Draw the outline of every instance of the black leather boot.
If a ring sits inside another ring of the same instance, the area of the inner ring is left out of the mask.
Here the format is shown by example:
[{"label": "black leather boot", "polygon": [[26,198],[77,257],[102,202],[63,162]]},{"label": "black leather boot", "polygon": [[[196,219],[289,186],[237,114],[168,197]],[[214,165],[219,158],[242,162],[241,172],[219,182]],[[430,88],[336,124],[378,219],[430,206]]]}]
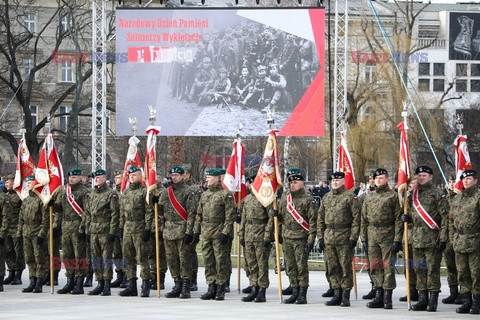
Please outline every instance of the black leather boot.
[{"label": "black leather boot", "polygon": [[121,296],[138,296],[137,284],[137,280],[138,279],[134,278],[127,281],[127,287],[123,290],[118,293]]},{"label": "black leather boot", "polygon": [[35,287],[32,292],[35,293],[42,293],[43,291],[42,289],[43,285],[43,281],[37,280]]},{"label": "black leather boot", "polygon": [[438,302],[438,298],[439,292],[437,291],[434,292],[430,290],[429,295],[427,310],[429,312],[434,312],[437,310]]},{"label": "black leather boot", "polygon": [[29,286],[23,289],[22,288],[22,292],[26,293],[28,292],[32,292],[34,289],[36,285],[37,279],[37,277],[32,277],[30,278],[30,282]]},{"label": "black leather boot", "polygon": [[112,287],[110,288],[118,288],[122,282],[123,280],[124,274],[123,270],[118,270],[116,280],[113,281],[110,286]]},{"label": "black leather boot", "polygon": [[57,290],[57,294],[66,294],[70,293],[72,289],[73,289],[75,285],[74,281],[74,277],[72,276],[68,277],[67,278],[67,282],[65,286],[61,289]]},{"label": "black leather boot", "polygon": [[15,272],[15,276],[11,283],[11,285],[21,285],[22,283],[22,274],[23,270],[18,270]]},{"label": "black leather boot", "polygon": [[299,287],[292,287],[292,293],[290,297],[283,302],[286,304],[293,304],[297,300],[299,293]]},{"label": "black leather boot", "polygon": [[191,297],[190,291],[191,285],[191,283],[189,279],[184,279],[182,283],[182,290],[180,295],[179,298],[183,299],[187,299]]},{"label": "black leather boot", "polygon": [[463,314],[465,313],[469,313],[472,306],[472,297],[471,293],[464,293],[466,294],[462,294],[463,301],[463,305],[455,310],[457,311],[455,312]]},{"label": "black leather boot", "polygon": [[150,291],[150,280],[148,279],[142,279],[141,293],[141,297],[149,297]]},{"label": "black leather boot", "polygon": [[428,302],[428,291],[424,290],[420,291],[419,292],[419,300],[417,304],[412,305],[412,310],[415,311],[423,311],[427,310]]},{"label": "black leather boot", "polygon": [[86,279],[85,277],[84,287],[92,287],[93,285],[93,271],[89,271],[87,274]]},{"label": "black leather boot", "polygon": [[470,314],[480,314],[480,295],[473,295],[472,304],[470,311]]},{"label": "black leather boot", "polygon": [[[292,295],[293,291],[293,288],[289,285],[287,288],[282,290],[282,295]],[[243,292],[246,293],[248,292]]]},{"label": "black leather boot", "polygon": [[372,283],[371,291],[365,295],[362,296],[362,299],[367,300],[374,299],[376,290],[375,289],[375,288]]},{"label": "black leather boot", "polygon": [[202,300],[206,300],[215,299],[216,293],[216,285],[214,284],[210,284],[209,283],[207,292],[200,297]]},{"label": "black leather boot", "polygon": [[104,280],[99,280],[97,285],[93,290],[88,292],[88,295],[98,295],[102,293],[104,286]]},{"label": "black leather boot", "polygon": [[384,299],[383,304],[384,302],[383,308],[386,309],[391,309],[393,308],[392,301],[393,290],[384,290]]},{"label": "black leather boot", "polygon": [[266,302],[266,298],[265,296],[266,292],[266,288],[260,287],[259,287],[257,295],[255,298],[254,302]]},{"label": "black leather boot", "polygon": [[2,283],[5,285],[10,284],[13,280],[15,276],[15,270],[9,270],[9,275],[4,279]]},{"label": "black leather boot", "polygon": [[104,287],[101,293],[101,296],[110,296],[111,294],[111,280],[104,280]]},{"label": "black leather boot", "polygon": [[198,291],[197,280],[197,274],[198,273],[194,272],[192,274],[192,279],[190,285],[190,291]]},{"label": "black leather boot", "polygon": [[349,307],[350,305],[350,290],[343,290],[342,295],[342,299],[340,305],[340,306],[345,307]]},{"label": "black leather boot", "polygon": [[[419,295],[418,291],[415,286],[411,286],[410,289],[410,300],[413,301],[418,301],[419,297]],[[399,298],[399,301],[404,302],[408,301],[407,300],[407,296],[404,296]]]},{"label": "black leather boot", "polygon": [[[247,286],[246,288],[242,289],[242,293],[247,294],[251,293],[252,289],[252,286]],[[283,291],[282,292],[283,294]]]},{"label": "black leather boot", "polygon": [[4,279],[3,275],[1,278],[0,276],[0,292],[3,292],[4,290],[3,283]]},{"label": "black leather boot", "polygon": [[70,294],[75,295],[84,294],[84,287],[83,289],[84,278],[82,277],[76,277],[75,280],[75,285],[74,289],[70,292]]},{"label": "black leather boot", "polygon": [[383,288],[377,288],[375,294],[375,298],[371,301],[367,303],[367,307],[370,308],[381,308],[385,305],[383,305],[384,292]]},{"label": "black leather boot", "polygon": [[215,300],[221,301],[225,299],[225,289],[227,285],[226,283],[225,283],[221,285],[217,285]]},{"label": "black leather boot", "polygon": [[230,291],[230,279],[228,279],[224,286],[225,288],[225,293],[229,293]]},{"label": "black leather boot", "polygon": [[342,298],[342,289],[340,288],[336,288],[338,289],[334,289],[334,293],[333,298],[329,301],[325,302],[325,305],[330,306],[337,306],[341,304]]},{"label": "black leather boot", "polygon": [[442,299],[442,303],[445,304],[454,304],[454,303],[458,296],[458,287],[457,285],[453,285],[449,287],[450,289],[450,295],[446,298]]},{"label": "black leather boot", "polygon": [[251,287],[251,291],[245,298],[244,296],[241,300],[244,302],[250,302],[254,300],[258,294],[259,288],[258,286],[253,286]]},{"label": "black leather boot", "polygon": [[324,293],[323,292],[322,297],[333,297],[334,295],[334,291],[331,286],[330,286],[328,290]]},{"label": "black leather boot", "polygon": [[303,286],[305,287],[300,287],[299,294],[297,300],[296,299],[295,304],[307,304],[307,294],[308,286]]},{"label": "black leather boot", "polygon": [[463,294],[459,293],[457,297],[454,302],[454,304],[459,305],[463,305]]},{"label": "black leather boot", "polygon": [[178,298],[180,295],[182,291],[182,283],[178,281],[175,281],[174,287],[173,287],[171,292],[166,293],[165,296],[167,298]]}]

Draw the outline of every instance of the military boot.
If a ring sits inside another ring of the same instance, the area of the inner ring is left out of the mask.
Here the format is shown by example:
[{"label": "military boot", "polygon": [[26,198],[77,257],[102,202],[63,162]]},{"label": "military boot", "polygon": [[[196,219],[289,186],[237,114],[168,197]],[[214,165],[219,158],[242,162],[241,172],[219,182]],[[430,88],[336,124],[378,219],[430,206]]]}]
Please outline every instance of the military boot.
[{"label": "military boot", "polygon": [[180,295],[182,291],[182,283],[179,281],[175,281],[174,284],[174,286],[171,291],[165,294],[165,297],[168,298],[178,298]]},{"label": "military boot", "polygon": [[88,292],[88,295],[97,295],[101,294],[104,288],[104,280],[98,280],[98,284],[97,285],[93,290]]},{"label": "military boot", "polygon": [[101,293],[101,296],[110,296],[111,294],[111,280],[104,280],[104,287]]},{"label": "military boot", "polygon": [[[410,289],[410,300],[413,301],[418,301],[419,299],[419,293],[415,286],[411,286]],[[408,301],[407,300],[407,296],[404,296],[399,298],[399,301],[404,302]]]},{"label": "military boot", "polygon": [[32,292],[36,285],[37,279],[37,277],[32,277],[30,278],[30,282],[29,286],[23,289],[22,288],[22,292],[26,293],[28,292]]},{"label": "military boot", "polygon": [[121,296],[138,296],[137,283],[136,278],[134,278],[127,281],[127,287],[123,290],[118,293]]},{"label": "military boot", "polygon": [[0,292],[3,292],[4,290],[3,283],[4,279],[3,275],[1,278],[0,276]]},{"label": "military boot", "polygon": [[68,278],[67,276],[67,282],[65,286],[61,289],[57,290],[57,294],[66,294],[71,292],[71,291],[74,287],[74,278],[73,276],[69,276]]},{"label": "military boot", "polygon": [[165,280],[166,272],[160,272],[160,288],[161,290],[165,289]]},{"label": "military boot", "polygon": [[437,291],[434,292],[432,291],[429,292],[429,297],[427,309],[428,312],[434,312],[437,310],[438,302],[438,298],[439,292]]},{"label": "military boot", "polygon": [[463,294],[459,293],[457,297],[454,302],[454,304],[459,305],[463,305]]},{"label": "military boot", "polygon": [[471,293],[466,293],[462,295],[463,301],[463,305],[460,307],[456,309],[456,313],[469,313],[472,306],[472,297]]},{"label": "military boot", "polygon": [[458,296],[458,287],[457,285],[453,285],[449,287],[450,289],[450,295],[446,298],[442,299],[442,303],[445,304],[453,304],[457,298]]},{"label": "military boot", "polygon": [[[53,275],[54,281],[54,286],[58,286],[58,278],[60,270],[54,270],[54,277]],[[45,279],[44,283],[46,286],[50,286],[51,285],[50,280],[50,275],[48,272],[47,275]]]},{"label": "military boot", "polygon": [[334,289],[332,289],[331,285],[330,285],[328,290],[324,293],[323,292],[322,297],[333,297],[334,295]]},{"label": "military boot", "polygon": [[43,282],[39,280],[37,280],[35,287],[32,292],[35,293],[41,293],[43,292],[42,288],[43,286]]},{"label": "military boot", "polygon": [[384,290],[384,295],[383,308],[386,309],[391,309],[393,308],[392,301],[393,290]]},{"label": "military boot", "polygon": [[340,288],[336,288],[338,289],[334,289],[334,293],[333,298],[329,301],[325,302],[325,305],[330,306],[337,306],[341,304],[342,298],[342,289]]},{"label": "military boot", "polygon": [[343,290],[342,295],[342,300],[340,304],[340,306],[345,307],[349,307],[350,305],[350,290],[345,289],[347,290]]},{"label": "military boot", "polygon": [[9,270],[9,274],[8,277],[4,279],[2,283],[5,285],[10,284],[13,280],[15,276],[15,270]]},{"label": "military boot", "polygon": [[142,279],[141,293],[141,297],[149,297],[150,291],[150,280],[148,279]]},{"label": "military boot", "polygon": [[369,300],[374,299],[376,290],[375,289],[375,288],[372,283],[371,291],[365,295],[362,296],[362,299],[367,300]]},{"label": "military boot", "polygon": [[419,291],[419,300],[417,304],[412,305],[412,310],[415,311],[423,311],[427,310],[428,302],[428,291],[424,290],[420,290],[422,291]]},{"label": "military boot", "polygon": [[307,304],[307,294],[308,286],[303,286],[305,287],[300,287],[299,294],[297,300],[296,299],[295,304]]},{"label": "military boot", "polygon": [[[246,288],[242,289],[242,293],[247,294],[251,293],[252,289],[252,286],[247,286]],[[282,292],[283,294],[283,291]]]},{"label": "military boot", "polygon": [[87,274],[86,279],[85,277],[84,287],[92,287],[93,283],[92,285],[93,279],[93,271],[89,271]]},{"label": "military boot", "polygon": [[21,285],[22,283],[22,274],[23,270],[18,270],[15,272],[15,276],[11,283],[11,285]]},{"label": "military boot", "polygon": [[282,295],[292,295],[293,289],[290,285],[287,288],[282,290]]},{"label": "military boot", "polygon": [[226,283],[225,283],[221,285],[217,285],[217,289],[215,299],[216,300],[220,301],[225,299],[225,293]]},{"label": "military boot", "polygon": [[283,302],[286,304],[293,304],[297,300],[299,293],[299,287],[292,287],[292,293],[290,297]]},{"label": "military boot", "polygon": [[258,292],[255,298],[254,302],[266,302],[266,298],[265,296],[266,292],[266,288],[260,287],[259,286]]},{"label": "military boot", "polygon": [[230,291],[230,279],[228,279],[224,286],[225,288],[225,293],[229,293]]},{"label": "military boot", "polygon": [[118,288],[122,282],[123,280],[124,274],[123,270],[118,270],[116,280],[113,281],[110,286],[112,287],[110,288]]},{"label": "military boot", "polygon": [[207,292],[200,297],[203,300],[207,300],[214,299],[216,295],[216,285],[214,284],[210,284],[209,283]]},{"label": "military boot", "polygon": [[250,302],[254,300],[258,294],[259,288],[258,286],[253,286],[251,287],[251,291],[245,298],[244,296],[241,300],[244,302]]},{"label": "military boot", "polygon": [[84,280],[84,278],[82,277],[76,277],[75,280],[75,286],[73,290],[69,293],[73,295],[84,294],[83,284]]},{"label": "military boot", "polygon": [[197,280],[197,273],[195,272],[192,273],[192,278],[190,287],[190,291],[198,291]]},{"label": "military boot", "polygon": [[470,314],[480,314],[480,295],[473,295],[472,304],[470,311]]},{"label": "military boot", "polygon": [[179,298],[183,299],[187,299],[191,297],[190,291],[191,285],[191,283],[189,279],[184,279],[182,285],[182,290],[180,295]]},{"label": "military boot", "polygon": [[384,292],[383,288],[377,288],[375,293],[375,297],[372,301],[367,303],[367,307],[370,308],[381,308],[384,306],[383,303],[383,298]]}]

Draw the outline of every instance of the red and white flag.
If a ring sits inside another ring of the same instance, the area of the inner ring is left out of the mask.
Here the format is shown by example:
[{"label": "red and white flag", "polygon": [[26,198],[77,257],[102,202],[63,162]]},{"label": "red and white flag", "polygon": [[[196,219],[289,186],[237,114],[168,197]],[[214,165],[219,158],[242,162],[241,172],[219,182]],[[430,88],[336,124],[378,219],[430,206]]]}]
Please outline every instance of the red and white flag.
[{"label": "red and white flag", "polygon": [[39,160],[35,174],[35,185],[34,189],[39,195],[45,205],[49,202],[52,196],[57,189],[63,186],[64,182],[63,171],[59,156],[55,147],[52,133],[48,133],[43,146],[40,152]]},{"label": "red and white flag", "polygon": [[459,194],[463,188],[463,183],[461,179],[462,173],[466,170],[472,169],[472,165],[469,154],[467,143],[467,135],[458,135],[454,142],[455,148],[456,177],[456,182],[455,180],[454,191]]},{"label": "red and white flag", "polygon": [[355,187],[355,177],[353,168],[353,164],[348,150],[346,141],[342,133],[340,136],[340,141],[338,153],[339,153],[337,164],[337,171],[345,173],[345,186],[346,190],[350,190]]},{"label": "red and white flag", "polygon": [[26,181],[26,177],[30,176],[35,174],[35,166],[33,160],[26,143],[25,139],[20,139],[17,154],[17,158],[15,176],[14,180],[13,187],[16,191],[21,199],[24,200],[28,195],[28,190]]},{"label": "red and white flag", "polygon": [[234,193],[236,203],[238,203],[245,198],[247,194],[246,187],[244,171],[244,163],[245,149],[240,139],[235,139],[233,145],[232,155],[231,155],[224,179],[222,184],[225,188]]},{"label": "red and white flag", "polygon": [[399,159],[398,176],[398,181],[397,185],[399,198],[400,201],[403,205],[403,190],[407,188],[408,184],[408,179],[409,181],[411,175],[410,172],[410,158],[409,153],[408,140],[406,131],[408,128],[405,122],[401,122],[396,126],[401,130],[400,143]]},{"label": "red and white flag", "polygon": [[127,153],[121,185],[121,192],[122,192],[127,188],[129,184],[129,180],[128,169],[132,166],[137,166],[142,169],[142,166],[137,146],[140,141],[136,136],[132,136],[129,140],[129,147]]},{"label": "red and white flag", "polygon": [[146,129],[147,137],[147,142],[145,160],[145,166],[144,170],[147,189],[147,195],[146,200],[149,204],[150,192],[156,189],[156,178],[157,174],[156,167],[156,140],[157,136],[160,132],[160,127],[156,126],[150,126]]},{"label": "red and white flag", "polygon": [[277,190],[282,186],[282,182],[280,166],[280,158],[278,150],[276,134],[280,131],[276,130],[269,131],[269,136],[262,161],[255,179],[252,185],[252,191],[259,201],[265,207],[269,206],[276,198]]}]

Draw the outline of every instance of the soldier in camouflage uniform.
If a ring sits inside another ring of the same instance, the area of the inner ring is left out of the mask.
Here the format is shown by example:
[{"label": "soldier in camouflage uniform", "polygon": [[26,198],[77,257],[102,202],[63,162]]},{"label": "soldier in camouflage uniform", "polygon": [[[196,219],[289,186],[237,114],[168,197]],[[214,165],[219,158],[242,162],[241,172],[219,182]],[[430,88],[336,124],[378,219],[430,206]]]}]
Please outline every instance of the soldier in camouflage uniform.
[{"label": "soldier in camouflage uniform", "polygon": [[[418,183],[417,189],[413,190],[412,196],[410,199],[408,215],[402,214],[401,218],[402,222],[407,222],[413,224],[412,236],[412,240],[414,268],[417,278],[417,282],[416,287],[419,291],[419,302],[411,307],[413,311],[422,311],[426,310],[432,312],[436,311],[438,302],[438,295],[441,287],[440,276],[440,266],[442,255],[442,251],[446,248],[448,224],[448,216],[449,206],[446,198],[442,193],[442,191],[434,186],[432,182],[433,176],[433,170],[427,166],[418,166],[415,171]],[[427,224],[426,220],[433,219],[433,223]]]},{"label": "soldier in camouflage uniform", "polygon": [[[282,229],[283,248],[287,273],[292,291],[292,295],[284,302],[288,304],[307,304],[307,291],[309,284],[308,257],[310,252],[313,248],[316,235],[317,212],[315,210],[315,201],[311,195],[306,191],[303,176],[298,168],[292,168],[287,173],[289,184],[289,190],[283,193],[279,205],[279,222]],[[297,215],[297,220],[293,217]]]},{"label": "soldier in camouflage uniform", "polygon": [[[123,259],[122,248],[123,228],[119,228],[119,231],[116,236],[113,246],[113,257],[114,261],[119,261]],[[123,269],[117,267],[115,270],[116,274],[116,278],[111,284],[111,288],[116,288],[120,287],[125,289],[127,285],[127,280]],[[115,189],[120,196],[121,193],[121,189],[123,173],[123,170],[118,170],[114,172],[115,176],[114,177]]]},{"label": "soldier in camouflage uniform", "polygon": [[235,219],[235,203],[233,195],[227,190],[222,187],[220,177],[221,173],[216,169],[210,169],[206,172],[207,178],[208,191],[203,193],[199,201],[194,229],[194,242],[198,242],[201,233],[202,239],[202,250],[205,263],[205,274],[208,287],[208,292],[201,296],[201,299],[206,300],[212,299],[219,300],[224,300],[225,294],[225,288],[229,275],[228,264],[227,260],[231,257],[227,255],[229,236],[232,230]]},{"label": "soldier in camouflage uniform", "polygon": [[[250,194],[251,190],[251,185],[254,181],[256,176],[256,174],[251,174],[245,178],[247,191],[247,195]],[[250,278],[250,272],[248,266],[247,258],[245,254],[244,255],[244,268],[247,278]],[[239,213],[236,218],[238,220],[239,218],[241,223],[241,217],[242,217],[241,213],[243,210],[244,201],[242,201],[241,203],[240,201]],[[248,286],[243,289],[242,288],[242,293],[249,294],[252,292],[252,286],[249,284]],[[275,250],[271,247],[271,251]]]},{"label": "soldier in camouflage uniform", "polygon": [[56,212],[53,229],[62,229],[62,235],[61,241],[62,245],[62,261],[65,266],[66,270],[67,283],[63,288],[57,291],[58,294],[65,294],[69,293],[76,294],[84,294],[83,283],[87,271],[86,258],[86,233],[80,232],[80,228],[88,195],[91,191],[81,183],[82,170],[78,169],[73,169],[68,172],[68,186],[55,193],[54,197],[51,201],[54,211]]},{"label": "soldier in camouflage uniform", "polygon": [[3,292],[4,288],[3,287],[3,283],[5,275],[5,260],[6,254],[5,245],[5,241],[8,235],[10,226],[11,218],[11,205],[10,198],[4,193],[0,191],[0,292]]},{"label": "soldier in camouflage uniform", "polygon": [[[227,281],[225,287],[225,292],[228,293],[230,292],[230,280],[232,272],[232,264],[231,253],[233,244],[234,232],[234,228],[232,228],[231,233],[227,236],[229,236],[229,241],[228,245],[225,250],[227,250],[225,254],[229,256],[229,259],[225,262],[227,262],[227,267],[229,271]],[[218,169],[220,173],[220,177],[221,183],[223,186],[223,181],[226,173],[226,169],[220,168],[222,169]],[[240,223],[240,221],[237,222],[238,213],[238,209],[236,206],[235,211],[235,222]]]},{"label": "soldier in camouflage uniform", "polygon": [[[249,283],[252,289],[248,296],[241,298],[245,302],[266,302],[265,292],[269,285],[268,271],[269,272],[268,260],[271,248],[271,243],[273,239],[273,216],[268,214],[271,210],[271,206],[265,207],[261,204],[253,193],[249,193],[245,198],[243,202],[241,214],[241,221],[239,233],[240,242],[244,249],[244,254],[247,262]],[[251,183],[248,183],[246,188],[251,189]]]},{"label": "soldier in camouflage uniform", "polygon": [[[167,264],[165,245],[163,237],[163,232],[165,225],[164,218],[160,216],[158,217],[159,233],[159,243],[160,277],[160,289],[165,289],[165,276],[168,269]],[[156,255],[156,249],[155,227],[155,222],[153,221],[152,225],[152,229],[151,238],[155,240],[155,241],[150,241],[150,245],[148,255],[148,259],[152,275],[152,280],[151,289],[157,290]],[[156,183],[158,195],[152,195],[152,203],[158,203],[159,198],[161,193],[164,188],[161,176],[157,175]]]},{"label": "soldier in camouflage uniform", "polygon": [[30,283],[28,287],[23,289],[22,292],[28,292],[41,293],[43,284],[42,279],[48,272],[48,255],[46,238],[49,225],[49,210],[43,203],[38,194],[33,191],[35,176],[28,176],[26,179],[29,191],[29,195],[23,200],[20,211],[18,223],[17,236],[23,243],[25,258],[29,271]]},{"label": "soldier in camouflage uniform", "polygon": [[132,166],[128,169],[129,179],[129,185],[122,195],[120,201],[121,226],[124,230],[122,242],[123,244],[123,253],[124,261],[127,263],[125,272],[127,277],[127,288],[119,292],[119,296],[137,296],[137,263],[141,265],[140,274],[142,281],[142,286],[141,297],[149,297],[151,273],[147,255],[151,233],[154,215],[152,202],[147,199],[147,189],[142,184],[143,175],[141,169],[137,166]]},{"label": "soldier in camouflage uniform", "polygon": [[476,171],[472,170],[465,170],[462,174],[461,178],[463,183],[464,190],[453,199],[450,212],[449,235],[452,240],[455,253],[455,258],[458,274],[458,279],[463,300],[463,305],[455,310],[458,313],[463,313],[480,314],[480,193],[477,188],[478,178]]},{"label": "soldier in camouflage uniform", "polygon": [[165,297],[170,298],[179,297],[184,299],[190,297],[191,275],[192,277],[191,263],[193,240],[193,231],[197,202],[196,192],[191,188],[187,186],[183,179],[184,169],[178,165],[169,170],[170,176],[172,181],[172,185],[162,191],[159,201],[159,215],[164,218],[165,224],[163,234],[168,265],[175,284],[171,292],[167,293]]},{"label": "soldier in camouflage uniform", "polygon": [[83,221],[80,229],[80,233],[85,232],[90,237],[92,260],[92,266],[98,283],[96,288],[95,288],[87,294],[92,295],[100,295],[107,296],[111,295],[110,285],[113,273],[113,261],[112,257],[113,247],[113,243],[119,227],[119,201],[117,192],[109,188],[106,183],[106,171],[102,169],[98,169],[91,174],[94,178],[94,189],[90,192]]},{"label": "soldier in camouflage uniform", "polygon": [[366,196],[362,206],[361,221],[361,242],[368,251],[369,265],[376,290],[375,299],[367,304],[368,308],[377,308],[392,309],[392,293],[396,286],[395,271],[392,259],[402,248],[401,244],[403,227],[400,219],[401,213],[398,197],[396,192],[390,189],[388,185],[389,178],[387,170],[380,168],[375,171],[374,175],[376,187],[375,191]]},{"label": "soldier in camouflage uniform", "polygon": [[[86,254],[88,267],[87,268],[87,273],[83,287],[92,287],[93,275],[92,263],[91,256],[92,258],[91,249],[91,244],[90,237],[91,236],[87,235],[86,244]],[[91,179],[92,175],[88,175],[82,175],[81,177],[81,181],[84,186],[91,191]]]},{"label": "soldier in camouflage uniform", "polygon": [[326,302],[327,306],[341,305],[342,306],[350,306],[350,291],[353,285],[352,262],[354,255],[353,250],[356,246],[360,229],[360,214],[361,210],[360,203],[354,193],[345,189],[344,182],[345,173],[341,172],[336,172],[331,175],[331,181],[332,191],[326,194],[323,198],[318,214],[318,219],[317,224],[319,241],[321,250],[325,249],[326,259],[328,263],[330,278],[334,292],[334,296],[330,301]]},{"label": "soldier in camouflage uniform", "polygon": [[[363,201],[366,197],[366,196],[374,191],[376,186],[375,185],[375,179],[373,178],[374,172],[375,171],[371,171],[369,175],[369,177],[368,188],[359,197],[360,204],[363,205]],[[371,271],[369,267],[367,270],[370,280],[371,286],[371,290],[367,294],[362,296],[362,299],[367,300],[373,299],[375,296],[376,289],[373,282],[371,275]],[[363,248],[365,255],[365,256],[368,261],[368,253],[367,255],[368,248]]]},{"label": "soldier in camouflage uniform", "polygon": [[6,261],[9,271],[9,275],[3,282],[3,284],[7,284],[18,285],[22,284],[22,273],[25,268],[25,261],[23,247],[16,236],[19,214],[22,201],[13,186],[15,175],[13,174],[6,175],[5,185],[11,204],[11,218],[8,236],[7,236],[5,245],[6,251]]}]

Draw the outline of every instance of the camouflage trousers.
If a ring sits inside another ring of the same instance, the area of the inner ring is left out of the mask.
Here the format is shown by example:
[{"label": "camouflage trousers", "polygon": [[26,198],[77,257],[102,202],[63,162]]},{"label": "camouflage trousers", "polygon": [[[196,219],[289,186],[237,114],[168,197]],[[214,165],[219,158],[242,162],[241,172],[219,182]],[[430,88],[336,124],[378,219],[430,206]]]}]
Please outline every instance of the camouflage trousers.
[{"label": "camouflage trousers", "polygon": [[113,273],[113,261],[112,257],[113,247],[113,242],[109,242],[107,238],[109,236],[106,234],[92,234],[90,238],[91,256],[91,260],[92,268],[94,272],[97,281],[104,280],[111,280]]},{"label": "camouflage trousers", "polygon": [[6,268],[5,267],[5,262],[6,254],[5,243],[1,245],[0,246],[0,277],[4,277],[5,275]]},{"label": "camouflage trousers", "polygon": [[229,256],[228,257],[227,262],[228,273],[228,277],[227,279],[229,282],[232,272],[232,263],[231,254],[233,243],[233,237],[229,237],[229,240],[228,245],[225,249],[226,251],[225,255]]},{"label": "camouflage trousers", "polygon": [[230,254],[226,252],[228,252],[229,244],[221,244],[219,239],[203,238],[202,241],[202,251],[204,259],[205,269],[205,273],[206,281],[208,285],[213,284],[221,285],[226,283],[229,277],[228,259],[230,259]]},{"label": "camouflage trousers", "polygon": [[150,241],[146,242],[142,241],[142,232],[138,232],[134,233],[125,232],[123,239],[123,256],[124,266],[126,269],[127,280],[136,279],[137,271],[137,263],[141,264],[140,265],[140,275],[141,279],[145,280],[149,280],[151,277],[150,265],[148,259],[148,252],[150,245]]},{"label": "camouflage trousers", "polygon": [[269,288],[269,279],[268,275],[269,269],[268,261],[270,250],[270,248],[266,248],[263,241],[245,241],[245,258],[247,262],[249,272],[248,277],[250,286],[259,286],[263,288]]},{"label": "camouflage trousers", "polygon": [[6,255],[5,259],[7,266],[10,271],[19,270],[25,270],[25,260],[23,246],[18,240],[18,238],[12,236],[8,236],[5,241],[5,245]]},{"label": "camouflage trousers", "polygon": [[48,273],[49,263],[47,245],[46,239],[42,245],[38,245],[36,235],[31,237],[23,237],[24,244],[23,244],[25,256],[25,260],[29,270],[29,277],[44,278],[47,273]]},{"label": "camouflage trousers", "polygon": [[345,245],[326,245],[325,252],[325,260],[328,261],[328,271],[331,285],[334,290],[340,288],[346,290],[350,290],[353,286],[352,260],[353,256],[353,251],[348,244]]},{"label": "camouflage trousers", "polygon": [[428,290],[434,292],[440,291],[441,286],[440,275],[440,265],[442,256],[440,252],[435,247],[423,248],[413,248],[413,259],[414,263],[413,268],[414,268],[417,280],[416,285],[417,290],[422,291]]},{"label": "camouflage trousers", "polygon": [[[151,274],[151,278],[156,277],[156,270],[157,266],[156,261],[156,246],[155,233],[152,233],[150,241],[148,243],[148,262],[150,266]],[[163,235],[159,232],[159,252],[160,268],[160,272],[166,273],[168,268],[167,267],[167,259],[165,245]]]},{"label": "camouflage trousers", "polygon": [[92,258],[91,241],[92,240],[87,239],[86,244],[86,256],[88,259],[88,263],[87,272],[93,272],[92,265],[91,256]]},{"label": "camouflage trousers", "polygon": [[183,238],[179,239],[173,240],[168,240],[164,239],[167,259],[168,267],[173,278],[175,282],[179,282],[183,280],[191,280],[192,272],[191,255],[193,244],[186,244],[183,242]]},{"label": "camouflage trousers", "polygon": [[198,257],[196,249],[196,244],[192,244],[190,247],[190,260],[191,264],[192,274],[197,274],[198,272]]},{"label": "camouflage trousers", "polygon": [[396,288],[395,270],[392,265],[392,245],[393,241],[389,242],[380,243],[374,240],[369,238],[368,247],[368,254],[370,270],[372,279],[375,287],[378,288],[382,288],[385,290],[392,290]]},{"label": "camouflage trousers", "polygon": [[286,268],[286,272],[289,278],[290,286],[295,287],[308,287],[309,283],[308,259],[309,253],[305,249],[305,248],[308,239],[283,239],[283,248],[285,260]]},{"label": "camouflage trousers", "polygon": [[462,253],[456,252],[455,255],[456,265],[458,273],[458,281],[460,285],[460,293],[471,293],[474,295],[480,295],[480,252],[475,251],[470,253]]},{"label": "camouflage trousers", "polygon": [[[119,235],[117,235],[113,244],[113,258],[114,260],[118,260],[123,258],[122,247],[123,247],[122,242],[122,237]],[[118,266],[115,271],[118,272],[119,270]]]},{"label": "camouflage trousers", "polygon": [[[413,253],[413,249],[411,244],[409,244],[408,248],[410,265],[409,266],[409,279],[410,287],[416,287],[417,285],[417,276],[413,266],[411,265],[412,261]],[[406,278],[406,271],[407,269],[405,263],[404,266],[404,274]]]},{"label": "camouflage trousers", "polygon": [[328,262],[326,250],[328,250],[326,247],[324,250],[324,256],[325,272],[325,276],[330,288],[332,286],[330,274],[330,270]]},{"label": "camouflage trousers", "polygon": [[457,286],[458,284],[457,273],[457,269],[455,259],[455,253],[453,249],[453,246],[451,242],[448,242],[446,248],[444,252],[444,258],[447,271],[447,282],[449,286]]},{"label": "camouflage trousers", "polygon": [[[66,270],[66,277],[72,277],[76,276],[79,277],[85,277],[87,272],[86,266],[83,262],[86,258],[86,240],[78,239],[77,234],[74,232],[62,234],[61,244],[62,244],[62,261],[65,266]],[[71,262],[75,259],[80,262],[80,263],[75,266],[75,264]]]}]

